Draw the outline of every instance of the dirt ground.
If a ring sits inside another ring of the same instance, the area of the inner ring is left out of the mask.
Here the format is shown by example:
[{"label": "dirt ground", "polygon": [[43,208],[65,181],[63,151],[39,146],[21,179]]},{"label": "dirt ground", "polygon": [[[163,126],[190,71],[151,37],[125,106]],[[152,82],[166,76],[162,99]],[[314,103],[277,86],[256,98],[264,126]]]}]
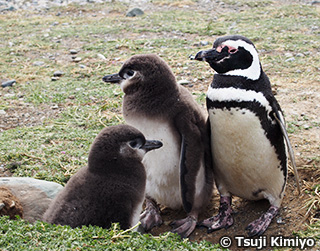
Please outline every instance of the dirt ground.
[{"label": "dirt ground", "polygon": [[[304,206],[309,196],[302,192],[299,197],[296,187],[293,175],[290,175],[285,194],[279,214],[272,222],[268,229],[264,234],[268,238],[271,236],[280,236],[293,237],[293,233],[307,228],[307,221],[308,217],[306,214],[307,210]],[[189,238],[192,241],[200,241],[205,240],[214,243],[219,243],[220,238],[226,236],[230,237],[233,241],[235,236],[248,236],[245,229],[247,225],[258,218],[268,209],[269,205],[268,201],[248,201],[234,196],[232,205],[233,209],[234,225],[227,229],[222,229],[208,234],[206,228],[197,228]],[[164,222],[162,226],[152,229],[151,234],[156,235],[171,230],[170,224],[171,220],[183,218],[186,216],[183,210],[179,211],[174,211],[167,208],[162,208],[161,210]],[[200,220],[210,217],[218,213],[219,201],[219,196],[216,190],[204,213],[200,216]],[[299,174],[302,182],[309,182],[314,176],[311,170],[299,170]],[[238,250],[235,243],[230,248],[233,250]],[[320,178],[320,173],[318,173],[316,178]]]},{"label": "dirt ground", "polygon": [[[320,156],[320,130],[319,126],[310,126],[310,128],[306,128],[295,134],[290,134],[290,139],[294,147],[297,165],[300,178],[302,193],[298,195],[293,175],[290,171],[285,195],[279,215],[272,222],[265,234],[267,236],[293,236],[294,232],[306,229],[312,218],[320,220],[320,211],[308,211],[306,204],[311,198],[309,194],[305,192],[320,182],[320,173],[318,165],[315,158]],[[290,87],[284,83],[278,88],[278,92],[276,96],[285,113],[288,120],[292,120],[297,117],[301,117],[301,126],[315,122],[319,123],[320,89],[318,82],[306,82],[301,85],[298,83],[290,83]],[[204,228],[197,228],[190,237],[190,240],[195,241],[206,240],[217,244],[222,236],[228,236],[233,237],[239,235],[246,235],[245,227],[251,222],[259,217],[269,207],[268,202],[264,201],[252,202],[233,197],[234,225],[226,230],[224,229],[208,234]],[[44,105],[36,108],[29,104],[17,101],[12,101],[11,107],[5,116],[0,115],[0,132],[6,130],[20,126],[33,126],[41,123],[43,118],[59,116],[59,110],[53,109]],[[171,230],[169,223],[174,220],[184,218],[186,214],[182,211],[174,211],[167,208],[161,208],[161,212],[165,223],[160,227],[152,229],[151,233],[157,235]],[[219,196],[216,190],[211,202],[200,217],[200,220],[210,217],[217,214],[219,205]],[[5,167],[0,165],[0,176],[11,175],[9,171]],[[297,103],[292,103],[292,99],[299,97]],[[193,91],[198,89],[196,85],[189,90]],[[6,95],[6,90],[2,89],[2,95]],[[236,250],[234,244],[231,249]],[[307,116],[309,120],[302,119]]]}]

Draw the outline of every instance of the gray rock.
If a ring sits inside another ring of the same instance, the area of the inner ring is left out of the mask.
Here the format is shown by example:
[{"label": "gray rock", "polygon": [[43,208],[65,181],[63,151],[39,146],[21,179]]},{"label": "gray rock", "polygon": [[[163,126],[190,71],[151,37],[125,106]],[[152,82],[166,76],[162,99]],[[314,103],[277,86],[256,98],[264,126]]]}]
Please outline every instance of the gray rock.
[{"label": "gray rock", "polygon": [[74,49],[70,49],[69,53],[70,51],[70,54],[74,55],[78,53],[78,50]]},{"label": "gray rock", "polygon": [[295,61],[295,58],[293,57],[291,57],[285,60],[286,62],[290,62]]},{"label": "gray rock", "polygon": [[13,93],[7,93],[3,95],[4,97],[9,98],[15,97],[15,94]]},{"label": "gray rock", "polygon": [[54,77],[60,77],[65,74],[63,73],[65,72],[59,71],[55,71],[53,74]]},{"label": "gray rock", "polygon": [[103,60],[107,60],[107,58],[102,54],[98,53],[97,56],[99,58]]},{"label": "gray rock", "polygon": [[59,79],[59,77],[51,77],[51,81],[58,81]]},{"label": "gray rock", "polygon": [[0,177],[0,185],[9,189],[19,200],[23,208],[23,219],[31,223],[35,222],[37,220],[41,220],[43,215],[49,206],[54,197],[63,189],[63,186],[57,183],[32,178],[24,177]]},{"label": "gray rock", "polygon": [[45,64],[43,61],[36,61],[32,64],[35,66],[41,66]]},{"label": "gray rock", "polygon": [[27,185],[38,189],[46,193],[49,198],[54,198],[57,194],[63,187],[63,186],[57,183],[28,177],[0,177],[0,185],[4,186],[8,186]]},{"label": "gray rock", "polygon": [[56,104],[54,104],[54,105],[50,107],[50,108],[54,110],[59,109],[59,106]]},{"label": "gray rock", "polygon": [[289,52],[287,52],[286,54],[285,52],[285,57],[289,58],[293,57],[293,54]]},{"label": "gray rock", "polygon": [[180,79],[177,83],[181,85],[189,85],[191,82],[187,80],[183,79],[181,81]]},{"label": "gray rock", "polygon": [[15,7],[11,6],[10,7],[2,9],[0,12],[10,11],[14,11],[17,9]]},{"label": "gray rock", "polygon": [[278,224],[285,224],[282,218],[283,217],[279,217],[276,219],[277,223]]},{"label": "gray rock", "polygon": [[200,45],[202,46],[206,46],[210,43],[207,41],[200,41]]},{"label": "gray rock", "polygon": [[72,60],[75,62],[79,62],[83,59],[81,57],[77,57]]},{"label": "gray rock", "polygon": [[14,80],[9,80],[2,83],[1,85],[3,88],[11,86],[15,83],[16,83],[16,80],[12,79]]},{"label": "gray rock", "polygon": [[127,12],[126,16],[129,17],[141,16],[145,14],[144,13],[140,8],[133,8],[133,9],[128,12]]}]

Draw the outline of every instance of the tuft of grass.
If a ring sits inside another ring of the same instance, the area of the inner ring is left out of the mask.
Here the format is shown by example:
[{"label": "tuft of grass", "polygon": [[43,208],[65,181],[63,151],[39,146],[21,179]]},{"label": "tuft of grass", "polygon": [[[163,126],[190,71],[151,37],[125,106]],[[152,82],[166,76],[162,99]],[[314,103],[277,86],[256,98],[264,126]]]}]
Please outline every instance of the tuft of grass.
[{"label": "tuft of grass", "polygon": [[192,243],[187,240],[183,240],[177,235],[170,233],[166,233],[158,237],[154,237],[146,234],[142,235],[140,233],[126,230],[120,230],[118,224],[113,224],[110,229],[104,229],[99,227],[89,226],[84,226],[80,228],[72,228],[68,226],[53,225],[43,222],[38,221],[33,224],[30,224],[20,219],[10,221],[8,217],[0,217],[0,224],[1,228],[0,235],[0,249],[3,250],[80,250],[168,250],[181,250],[185,251],[190,250],[219,250],[217,245],[212,245],[211,243],[203,241],[199,243]]}]

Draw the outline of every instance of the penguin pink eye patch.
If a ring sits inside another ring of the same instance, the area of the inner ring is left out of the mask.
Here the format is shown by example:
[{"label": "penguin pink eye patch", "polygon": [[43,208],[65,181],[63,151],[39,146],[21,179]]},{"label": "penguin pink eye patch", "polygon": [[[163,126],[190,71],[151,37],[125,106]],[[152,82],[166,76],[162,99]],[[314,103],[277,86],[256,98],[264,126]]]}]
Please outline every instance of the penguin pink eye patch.
[{"label": "penguin pink eye patch", "polygon": [[239,50],[236,48],[231,46],[225,45],[219,45],[216,49],[216,51],[220,53],[222,50],[223,49],[226,47],[228,48],[228,53],[233,54],[237,52]]}]

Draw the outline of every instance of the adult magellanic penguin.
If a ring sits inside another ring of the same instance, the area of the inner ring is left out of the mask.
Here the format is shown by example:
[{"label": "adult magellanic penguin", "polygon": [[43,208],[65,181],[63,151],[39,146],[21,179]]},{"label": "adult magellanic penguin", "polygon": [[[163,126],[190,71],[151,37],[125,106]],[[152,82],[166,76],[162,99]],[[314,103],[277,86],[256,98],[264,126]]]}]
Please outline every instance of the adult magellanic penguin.
[{"label": "adult magellanic penguin", "polygon": [[123,230],[129,228],[138,223],[145,195],[146,174],[145,169],[142,163],[142,159],[148,151],[162,147],[162,142],[154,140],[146,140],[143,134],[133,127],[126,125],[119,125],[105,128],[98,134],[91,147],[88,160],[88,166],[82,168],[75,174],[70,179],[60,193],[56,196],[43,216],[43,220],[49,223],[64,225],[69,225],[72,227],[76,227],[84,225],[94,225],[109,229],[112,223],[118,222]]},{"label": "adult magellanic penguin", "polygon": [[220,194],[220,206],[218,215],[203,221],[202,225],[207,226],[209,232],[222,228],[227,228],[233,224],[231,205],[231,194],[250,200],[268,199],[271,205],[269,209],[257,220],[249,224],[247,228],[249,236],[262,235],[279,209],[285,189],[287,177],[287,148],[289,148],[293,161],[292,149],[286,132],[284,119],[279,105],[272,93],[271,86],[268,78],[262,69],[254,44],[248,39],[241,35],[219,37],[214,43],[212,49],[198,52],[194,59],[208,62],[216,72],[207,93],[207,107],[209,115],[211,134],[211,144],[216,184]]},{"label": "adult magellanic penguin", "polygon": [[146,207],[141,216],[141,222],[146,231],[153,227],[161,224],[162,220],[157,203],[175,209],[183,207],[188,215],[185,219],[174,221],[172,224],[174,231],[184,237],[189,236],[196,226],[198,215],[209,201],[212,193],[213,183],[213,175],[211,161],[210,143],[208,135],[207,116],[201,109],[187,89],[177,84],[175,77],[168,65],[159,57],[153,54],[134,55],[126,61],[118,74],[107,75],[102,79],[106,82],[116,82],[120,81],[120,85],[125,94],[123,102],[123,113],[126,123],[139,129],[145,135],[164,142],[162,148],[147,155],[143,160],[147,174],[146,197]]}]

